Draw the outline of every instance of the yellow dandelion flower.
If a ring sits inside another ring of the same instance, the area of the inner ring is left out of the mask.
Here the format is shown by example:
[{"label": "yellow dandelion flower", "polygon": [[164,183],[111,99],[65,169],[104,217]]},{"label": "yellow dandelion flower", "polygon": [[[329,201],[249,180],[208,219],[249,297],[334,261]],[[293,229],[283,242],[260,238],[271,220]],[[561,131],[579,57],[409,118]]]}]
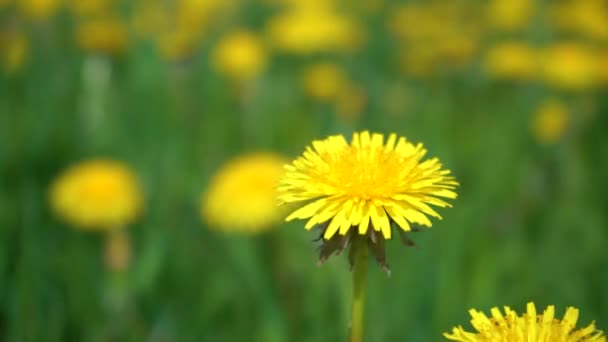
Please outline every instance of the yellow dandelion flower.
[{"label": "yellow dandelion flower", "polygon": [[77,227],[87,230],[109,230],[121,227],[134,221],[142,211],[142,192],[135,175],[127,165],[117,161],[101,159],[96,159],[77,164],[69,168],[60,175],[52,185],[50,193],[51,206],[58,216]]},{"label": "yellow dandelion flower", "polygon": [[303,72],[301,80],[303,88],[306,94],[312,98],[321,101],[328,101],[336,98],[347,83],[347,78],[341,68],[335,64],[331,63],[320,63],[307,67]]},{"label": "yellow dandelion flower", "polygon": [[94,19],[88,19],[79,24],[76,34],[76,38],[79,45],[82,49],[93,52],[102,53],[106,53],[112,55],[118,55],[126,50],[128,43],[128,33],[125,24],[118,18],[111,16],[104,16]]},{"label": "yellow dandelion flower", "polygon": [[25,16],[35,20],[42,20],[47,19],[55,15],[55,14],[61,5],[61,0],[22,0],[17,2],[18,6],[21,11]]},{"label": "yellow dandelion flower", "polygon": [[534,11],[534,1],[528,0],[492,0],[489,4],[487,12],[488,18],[487,17],[488,23],[492,28],[502,31],[515,31],[524,29],[527,26]]},{"label": "yellow dandelion flower", "polygon": [[549,47],[545,52],[543,59],[543,74],[545,82],[551,85],[562,88],[571,90],[584,89],[594,86],[597,80],[597,60],[595,52],[589,47],[585,45],[573,42],[562,42]]},{"label": "yellow dandelion flower", "polygon": [[536,140],[544,144],[549,144],[557,142],[562,137],[566,131],[568,126],[569,112],[565,105],[561,102],[555,99],[552,99],[542,103],[534,115],[532,125],[532,132]]},{"label": "yellow dandelion flower", "polygon": [[349,49],[355,48],[361,43],[362,35],[355,23],[347,17],[325,7],[319,6],[304,6],[278,15],[269,21],[267,27],[267,36],[274,46],[281,50],[293,53],[302,54]]},{"label": "yellow dandelion flower", "polygon": [[594,323],[580,329],[575,330],[580,310],[568,306],[562,320],[555,318],[555,309],[553,305],[548,306],[542,314],[537,314],[534,303],[530,302],[527,306],[527,312],[520,316],[508,307],[504,307],[505,315],[495,306],[491,311],[491,318],[473,308],[469,312],[472,318],[471,323],[477,332],[467,332],[460,326],[453,328],[452,333],[444,333],[444,337],[451,341],[474,342],[492,342],[496,341],[525,342],[529,341],[540,342],[605,342],[606,338],[602,332],[597,330]]},{"label": "yellow dandelion flower", "polygon": [[214,51],[213,62],[217,70],[236,80],[245,80],[254,78],[260,74],[265,68],[267,61],[267,56],[266,51],[262,43],[255,34],[245,31],[240,31],[231,34],[221,40]]},{"label": "yellow dandelion flower", "polygon": [[[420,143],[416,145],[392,133],[385,142],[382,134],[364,132],[354,133],[350,145],[342,135],[331,136],[323,140],[313,141],[312,146],[307,148],[303,155],[285,167],[287,171],[279,186],[279,199],[281,203],[306,203],[302,207],[290,214],[285,220],[308,219],[305,228],[321,227],[324,240],[339,239],[337,246],[344,250],[350,238],[359,235],[366,236],[373,242],[380,242],[379,251],[374,251],[379,262],[383,263],[383,240],[391,239],[393,223],[400,228],[400,232],[408,232],[413,229],[412,224],[430,227],[432,224],[428,217],[442,218],[430,205],[449,208],[449,204],[438,197],[454,199],[458,196],[454,190],[458,184],[437,158],[422,160],[427,152]],[[334,249],[326,251],[322,250],[321,261],[332,253]]]},{"label": "yellow dandelion flower", "polygon": [[202,194],[201,203],[201,212],[203,219],[213,229],[236,232],[260,232],[272,228],[275,223],[279,222],[283,212],[276,204],[276,186],[283,173],[284,160],[279,156],[269,153],[254,153],[241,156],[229,162],[220,169],[211,180],[208,191]]},{"label": "yellow dandelion flower", "polygon": [[30,46],[29,41],[25,33],[20,31],[18,32],[0,32],[0,57],[2,68],[6,73],[11,74],[18,73],[24,66],[27,62],[29,54]]},{"label": "yellow dandelion flower", "polygon": [[68,4],[70,10],[74,12],[74,14],[80,17],[84,17],[94,15],[98,15],[106,13],[115,5],[113,0],[71,0]]},{"label": "yellow dandelion flower", "polygon": [[491,76],[498,79],[521,80],[533,79],[539,73],[539,65],[536,51],[526,43],[513,41],[501,43],[492,47],[487,53],[485,59],[485,68],[487,73]]}]

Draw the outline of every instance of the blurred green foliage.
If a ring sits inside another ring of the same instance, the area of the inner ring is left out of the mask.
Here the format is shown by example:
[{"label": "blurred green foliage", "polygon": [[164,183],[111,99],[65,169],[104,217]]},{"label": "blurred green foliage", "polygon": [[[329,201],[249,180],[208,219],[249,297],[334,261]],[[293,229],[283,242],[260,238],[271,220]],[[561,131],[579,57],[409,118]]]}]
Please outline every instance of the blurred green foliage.
[{"label": "blurred green foliage", "polygon": [[[581,309],[581,323],[597,320],[599,329],[608,329],[608,202],[606,198],[608,105],[604,86],[566,91],[543,83],[495,81],[486,75],[476,56],[465,70],[445,68],[424,77],[403,72],[396,61],[399,42],[387,32],[386,23],[396,5],[387,1],[377,12],[352,9],[366,33],[365,44],[354,51],[322,52],[300,55],[274,51],[265,72],[243,85],[229,80],[215,70],[209,56],[220,36],[238,26],[262,33],[265,20],[278,9],[251,1],[238,3],[232,14],[199,39],[195,52],[177,61],[164,59],[149,42],[134,40],[120,55],[112,56],[81,50],[73,41],[73,24],[66,11],[59,9],[54,18],[33,22],[12,8],[2,8],[3,30],[17,26],[28,36],[27,62],[17,71],[3,71],[0,77],[0,339],[8,341],[333,341],[346,339],[351,291],[351,277],[345,257],[336,257],[317,268],[314,242],[302,223],[286,224],[260,236],[236,236],[209,231],[199,216],[199,198],[213,172],[235,154],[265,149],[296,157],[311,140],[361,129],[404,135],[414,142],[420,141],[453,172],[462,185],[453,209],[442,211],[444,220],[413,236],[417,246],[408,249],[395,240],[387,245],[392,274],[389,278],[378,268],[370,267],[366,331],[368,341],[434,341],[456,324],[468,325],[467,309],[507,305],[522,311],[527,301],[534,300],[539,308],[554,303],[560,315],[568,304]],[[77,160],[103,155],[128,162],[138,173],[145,187],[146,209],[142,220],[128,228],[133,242],[133,259],[129,272],[116,274],[104,270],[102,235],[72,229],[53,216],[48,207],[48,186],[59,172]],[[339,116],[332,105],[316,102],[300,90],[300,73],[307,65],[322,61],[336,62],[364,91],[366,102],[353,117]],[[569,125],[556,142],[539,143],[530,128],[536,108],[547,98],[557,98],[569,108]],[[548,38],[539,29],[516,36]]]}]

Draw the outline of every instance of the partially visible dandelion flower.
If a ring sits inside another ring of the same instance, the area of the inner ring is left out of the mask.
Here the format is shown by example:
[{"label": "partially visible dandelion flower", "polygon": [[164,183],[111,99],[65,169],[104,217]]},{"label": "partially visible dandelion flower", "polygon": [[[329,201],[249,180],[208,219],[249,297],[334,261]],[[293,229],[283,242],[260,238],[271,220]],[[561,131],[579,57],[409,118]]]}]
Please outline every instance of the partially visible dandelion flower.
[{"label": "partially visible dandelion flower", "polygon": [[299,54],[305,54],[329,51],[350,50],[357,47],[363,39],[360,30],[351,19],[323,6],[305,6],[294,10],[288,11],[271,18],[267,25],[267,34],[269,39],[277,49],[284,51]]},{"label": "partially visible dandelion flower", "polygon": [[172,30],[162,33],[158,38],[157,42],[157,47],[161,56],[166,60],[170,62],[180,62],[189,58],[195,53],[199,43],[199,35],[195,33],[186,30],[176,29],[177,30]]},{"label": "partially visible dandelion flower", "polygon": [[469,311],[472,318],[471,323],[477,332],[467,332],[460,326],[453,328],[452,333],[444,333],[443,336],[449,340],[465,342],[486,342],[495,341],[526,342],[530,341],[537,342],[605,342],[606,338],[602,332],[597,330],[594,323],[580,329],[575,330],[580,310],[572,307],[568,307],[562,319],[555,318],[555,308],[552,304],[546,308],[542,314],[537,313],[534,303],[530,302],[527,306],[527,312],[520,316],[506,305],[504,309],[504,315],[497,307],[491,308],[491,317],[487,317],[485,314],[474,309]]},{"label": "partially visible dandelion flower", "polygon": [[54,182],[51,187],[50,196],[51,205],[56,214],[75,227],[87,230],[110,230],[122,227],[134,221],[141,213],[143,206],[143,197],[141,188],[135,174],[128,166],[118,161],[102,159],[94,159],[77,164],[64,171]]},{"label": "partially visible dandelion flower", "polygon": [[17,3],[22,13],[27,17],[36,20],[45,20],[55,15],[55,14],[61,5],[61,0],[21,0],[17,2]]},{"label": "partially visible dandelion flower", "polygon": [[572,90],[586,89],[595,85],[597,80],[597,59],[596,55],[592,49],[585,45],[573,42],[562,42],[549,47],[544,54],[542,63],[544,80],[549,84],[556,87]]},{"label": "partially visible dandelion flower", "polygon": [[224,165],[211,179],[208,190],[202,194],[201,203],[201,213],[204,221],[208,223],[210,228],[230,232],[246,232],[255,233],[273,228],[275,224],[279,222],[284,212],[276,205],[276,187],[283,172],[284,160],[279,156],[269,153],[254,153],[238,157]]},{"label": "partially visible dandelion flower", "polygon": [[9,74],[14,74],[19,72],[27,62],[30,46],[29,41],[25,33],[20,31],[9,31],[5,32],[0,32],[0,58],[3,71]]},{"label": "partially visible dandelion flower", "polygon": [[279,185],[279,199],[281,203],[301,203],[302,207],[290,214],[285,220],[309,219],[305,226],[307,230],[317,227],[321,227],[324,244],[321,248],[321,262],[334,253],[346,248],[350,240],[362,236],[370,241],[371,250],[384,268],[384,240],[391,239],[393,225],[401,232],[413,231],[412,225],[432,226],[429,216],[441,219],[440,215],[428,205],[447,207],[452,206],[440,198],[457,198],[455,190],[458,184],[436,157],[422,161],[427,151],[420,143],[416,145],[392,133],[385,142],[382,134],[364,132],[354,133],[350,143],[341,135],[331,136],[323,140],[314,141],[301,156],[286,167],[287,171]]},{"label": "partially visible dandelion flower", "polygon": [[517,31],[526,28],[534,11],[534,1],[530,0],[492,0],[489,4],[487,15],[488,25],[493,28],[500,31]]},{"label": "partially visible dandelion flower", "polygon": [[595,39],[602,40],[608,39],[608,3],[603,0],[573,0],[569,1],[562,1],[551,3],[549,10],[551,17],[551,22],[554,27],[561,31],[578,34]]},{"label": "partially visible dandelion flower", "polygon": [[306,94],[312,98],[321,101],[328,101],[336,98],[347,83],[347,78],[342,69],[338,65],[331,63],[319,63],[310,66],[305,69],[302,74],[301,80],[303,88]]},{"label": "partially visible dandelion flower", "polygon": [[73,11],[76,16],[83,17],[99,15],[106,13],[115,5],[113,0],[71,0],[68,4],[70,10]]},{"label": "partially visible dandelion flower", "polygon": [[79,46],[84,50],[97,53],[102,53],[112,55],[118,55],[122,53],[127,49],[128,43],[128,33],[125,24],[118,18],[111,16],[102,16],[102,17],[87,19],[80,23],[77,30],[76,37]]},{"label": "partially visible dandelion flower", "polygon": [[536,140],[544,144],[549,144],[557,142],[562,137],[566,131],[568,126],[569,112],[566,106],[561,102],[556,99],[551,99],[541,104],[534,115],[532,123],[532,133]]},{"label": "partially visible dandelion flower", "polygon": [[230,77],[237,80],[245,80],[254,78],[260,74],[265,68],[267,61],[267,53],[262,43],[255,34],[245,31],[240,31],[231,34],[221,40],[216,47],[213,56],[213,63],[217,70]]},{"label": "partially visible dandelion flower", "polygon": [[485,68],[487,73],[494,78],[500,79],[517,80],[527,80],[535,78],[539,72],[539,65],[536,51],[530,46],[523,42],[511,41],[513,42],[504,42],[494,46],[487,52],[485,59]]}]

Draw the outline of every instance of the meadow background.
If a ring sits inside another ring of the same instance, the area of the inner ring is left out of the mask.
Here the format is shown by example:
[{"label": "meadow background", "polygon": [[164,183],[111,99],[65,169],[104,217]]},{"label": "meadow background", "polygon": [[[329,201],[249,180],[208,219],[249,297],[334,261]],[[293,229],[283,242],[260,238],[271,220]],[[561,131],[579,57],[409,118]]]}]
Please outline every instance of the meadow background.
[{"label": "meadow background", "polygon": [[[388,277],[371,262],[365,330],[368,341],[437,341],[456,324],[468,325],[468,309],[507,305],[521,311],[531,299],[541,308],[554,303],[560,316],[568,305],[580,308],[582,325],[596,319],[599,329],[608,329],[608,180],[608,100],[608,2],[600,0],[535,1],[531,0],[453,1],[163,0],[0,0],[0,341],[346,341],[352,280],[345,257],[335,257],[319,268],[313,237],[300,222],[277,224],[276,229],[260,234],[229,234],[208,226],[200,213],[200,200],[215,171],[232,158],[247,152],[272,151],[293,159],[314,139],[366,129],[387,134],[393,132],[425,144],[430,156],[438,156],[460,181],[459,197],[434,226],[412,236],[417,246],[408,249],[396,240],[386,244],[392,276]],[[49,206],[49,186],[61,171],[75,162],[101,156],[124,161],[136,171],[145,191],[145,211],[136,223],[129,225],[131,262],[127,272],[109,272],[104,262],[104,234],[75,229],[53,214]],[[227,39],[243,32],[244,39]]]}]

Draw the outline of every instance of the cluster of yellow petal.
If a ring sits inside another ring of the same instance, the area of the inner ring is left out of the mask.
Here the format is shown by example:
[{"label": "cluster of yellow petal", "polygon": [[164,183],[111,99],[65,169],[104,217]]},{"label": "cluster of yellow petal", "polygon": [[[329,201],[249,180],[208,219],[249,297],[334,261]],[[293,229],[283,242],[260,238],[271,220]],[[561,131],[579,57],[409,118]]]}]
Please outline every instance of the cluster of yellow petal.
[{"label": "cluster of yellow petal", "polygon": [[209,186],[208,191],[202,194],[201,207],[201,213],[205,221],[209,223],[210,228],[226,231],[237,232],[259,232],[273,227],[275,223],[279,222],[284,212],[276,205],[276,187],[281,176],[284,172],[283,166],[285,162],[281,157],[270,153],[254,153],[241,156],[229,162],[221,168],[211,180]]},{"label": "cluster of yellow petal", "polygon": [[538,315],[534,303],[527,303],[527,312],[520,317],[516,312],[505,306],[503,315],[497,307],[491,309],[491,319],[483,313],[473,309],[469,311],[472,318],[471,323],[478,333],[466,332],[461,326],[454,328],[452,333],[444,333],[444,337],[450,340],[465,342],[499,342],[503,341],[514,342],[578,342],[582,341],[593,342],[605,342],[606,338],[601,331],[596,330],[594,322],[581,329],[574,330],[580,313],[576,308],[568,307],[564,316],[561,320],[555,318],[555,306],[548,306],[542,315]]},{"label": "cluster of yellow petal", "polygon": [[107,230],[119,228],[131,222],[140,214],[142,207],[142,193],[136,177],[129,167],[118,161],[98,159],[83,162],[71,167],[58,177],[51,187],[51,204],[55,212],[69,223],[79,228],[95,230]]},{"label": "cluster of yellow petal", "polygon": [[398,139],[395,134],[390,134],[385,144],[383,135],[366,132],[354,133],[350,145],[342,135],[331,136],[324,140],[314,141],[302,156],[286,167],[287,172],[279,187],[279,199],[282,203],[309,202],[288,216],[286,220],[301,219],[309,219],[305,229],[310,229],[320,224],[328,223],[324,236],[325,240],[337,233],[344,235],[353,227],[357,227],[359,234],[366,234],[370,226],[375,230],[381,232],[385,239],[391,239],[391,221],[395,222],[405,231],[411,230],[410,223],[420,224],[428,227],[432,225],[427,215],[441,219],[439,214],[429,206],[449,207],[450,205],[437,197],[456,198],[457,194],[453,191],[458,184],[450,174],[449,170],[442,169],[442,165],[437,158],[421,161],[427,152],[421,144],[414,145],[402,137]]}]

